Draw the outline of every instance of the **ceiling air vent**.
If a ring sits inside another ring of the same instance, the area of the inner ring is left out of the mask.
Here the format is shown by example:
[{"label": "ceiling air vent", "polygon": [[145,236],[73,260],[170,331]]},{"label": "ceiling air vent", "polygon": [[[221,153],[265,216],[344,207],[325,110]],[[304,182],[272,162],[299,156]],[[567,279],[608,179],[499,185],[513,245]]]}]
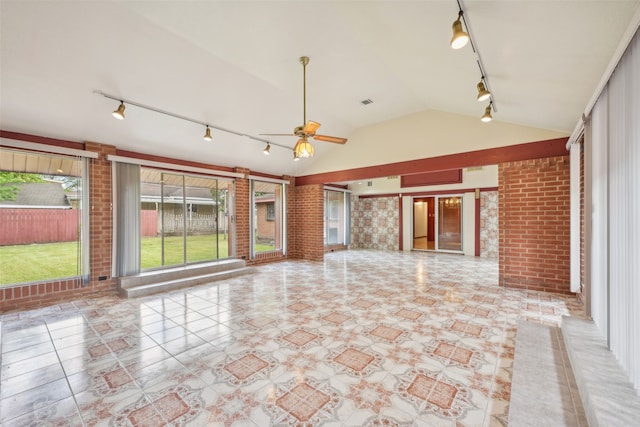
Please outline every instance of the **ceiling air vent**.
[{"label": "ceiling air vent", "polygon": [[359,102],[363,105],[368,105],[373,103],[374,102],[370,99],[365,99]]}]

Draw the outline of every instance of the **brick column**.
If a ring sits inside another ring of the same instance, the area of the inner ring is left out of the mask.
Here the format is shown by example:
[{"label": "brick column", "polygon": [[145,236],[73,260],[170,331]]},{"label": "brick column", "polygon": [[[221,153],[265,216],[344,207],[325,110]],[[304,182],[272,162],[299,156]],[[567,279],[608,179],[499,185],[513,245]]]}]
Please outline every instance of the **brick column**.
[{"label": "brick column", "polygon": [[570,293],[570,215],[569,160],[568,155],[538,159],[504,163],[499,165],[499,278],[501,286],[562,293]]},{"label": "brick column", "polygon": [[294,258],[323,261],[324,253],[323,231],[324,223],[324,187],[321,183],[312,185],[296,186],[294,190],[295,203],[292,211],[293,235],[290,256]]},{"label": "brick column", "polygon": [[96,289],[115,289],[115,280],[111,278],[113,234],[113,209],[112,168],[111,163],[105,159],[108,154],[116,155],[116,147],[86,141],[85,150],[99,153],[99,158],[90,160],[90,203],[89,207],[90,225],[90,286]]},{"label": "brick column", "polygon": [[[237,258],[249,260],[250,256],[250,230],[251,224],[250,217],[251,213],[250,208],[250,180],[246,178],[236,178],[235,205],[235,220],[233,225],[235,229],[235,245],[236,250],[235,254]],[[247,175],[250,175],[250,170],[245,168],[238,168],[233,171]]]}]

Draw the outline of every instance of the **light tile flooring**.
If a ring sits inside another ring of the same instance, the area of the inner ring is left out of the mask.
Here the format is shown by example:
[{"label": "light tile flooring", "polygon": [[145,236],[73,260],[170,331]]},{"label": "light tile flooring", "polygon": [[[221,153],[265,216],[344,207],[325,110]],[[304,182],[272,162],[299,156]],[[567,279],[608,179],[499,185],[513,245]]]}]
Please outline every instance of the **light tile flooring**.
[{"label": "light tile flooring", "polygon": [[498,288],[497,262],[455,255],[351,250],[326,254],[324,262],[289,261],[257,267],[257,274],[156,296],[123,301],[117,297],[81,300],[37,310],[1,315],[1,365],[0,424],[8,426],[35,425],[71,425],[154,426],[158,425],[221,426],[490,426],[507,424],[516,329],[519,318],[557,326],[563,314],[581,315],[582,308],[574,297]]}]

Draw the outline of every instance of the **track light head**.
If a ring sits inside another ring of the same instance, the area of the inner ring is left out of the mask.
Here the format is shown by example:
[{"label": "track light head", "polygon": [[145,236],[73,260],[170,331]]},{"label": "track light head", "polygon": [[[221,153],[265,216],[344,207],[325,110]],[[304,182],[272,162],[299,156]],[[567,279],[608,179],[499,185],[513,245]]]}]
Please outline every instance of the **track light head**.
[{"label": "track light head", "polygon": [[267,144],[264,150],[263,149],[263,153],[266,155],[269,155],[270,153],[270,147],[271,149],[270,143],[267,143]]},{"label": "track light head", "polygon": [[113,117],[119,120],[123,120],[125,117],[124,113],[125,109],[125,105],[124,105],[123,101],[120,101],[120,104],[116,110],[112,112]]},{"label": "track light head", "polygon": [[459,49],[465,46],[469,40],[469,36],[467,32],[463,31],[461,18],[462,18],[463,13],[461,9],[458,14],[458,18],[454,21],[452,25],[453,35],[450,44],[453,49]]},{"label": "track light head", "polygon": [[477,96],[477,100],[481,102],[481,101],[485,101],[491,97],[491,93],[486,88],[483,80],[481,80],[477,85],[478,94]]},{"label": "track light head", "polygon": [[208,125],[207,124],[205,134],[203,138],[206,141],[212,141],[212,138],[211,131]]},{"label": "track light head", "polygon": [[484,122],[488,122],[492,121],[492,117],[491,113],[492,103],[490,102],[488,106],[485,109],[484,115],[481,117],[481,121]]}]

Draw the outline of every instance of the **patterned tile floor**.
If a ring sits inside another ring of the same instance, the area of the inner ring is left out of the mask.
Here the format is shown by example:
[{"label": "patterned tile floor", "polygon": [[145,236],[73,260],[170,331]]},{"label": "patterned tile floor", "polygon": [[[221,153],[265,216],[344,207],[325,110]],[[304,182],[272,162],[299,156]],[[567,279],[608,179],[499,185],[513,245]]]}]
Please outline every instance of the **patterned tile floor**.
[{"label": "patterned tile floor", "polygon": [[126,300],[110,297],[74,301],[38,310],[1,315],[1,343],[0,424],[8,426],[37,425],[188,426],[498,426],[507,424],[515,337],[518,318],[558,326],[562,314],[580,315],[583,307],[572,297],[507,289],[497,287],[497,262],[455,255],[351,250],[327,254],[323,262],[288,261],[259,267],[253,275],[146,298]]}]

